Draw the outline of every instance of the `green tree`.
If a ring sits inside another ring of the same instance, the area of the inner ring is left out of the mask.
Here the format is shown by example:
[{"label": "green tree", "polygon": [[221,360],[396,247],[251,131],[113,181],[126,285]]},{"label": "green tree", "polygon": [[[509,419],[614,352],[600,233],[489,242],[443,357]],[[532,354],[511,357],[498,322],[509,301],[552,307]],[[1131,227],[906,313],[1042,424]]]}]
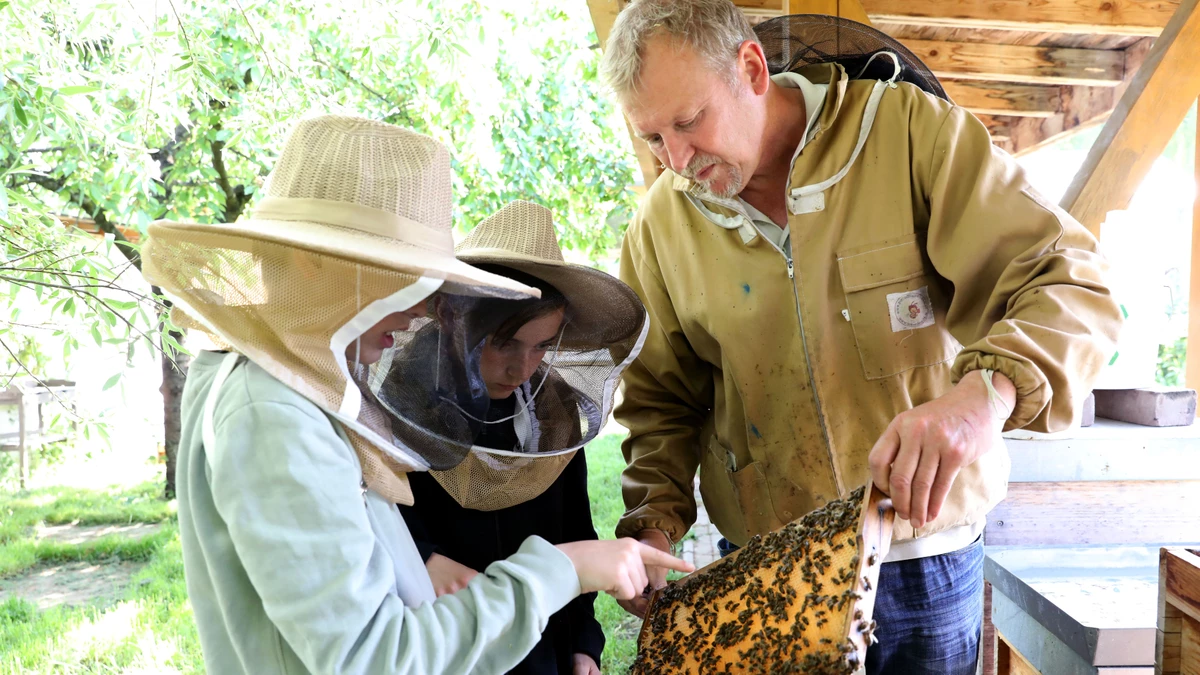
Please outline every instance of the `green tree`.
[{"label": "green tree", "polygon": [[[138,263],[137,248],[122,232],[141,231],[156,218],[232,223],[250,209],[288,128],[304,114],[344,111],[407,126],[445,141],[454,151],[460,227],[465,230],[512,198],[532,199],[556,210],[563,245],[596,258],[614,246],[633,209],[633,159],[625,152],[619,119],[600,91],[596,71],[599,56],[584,3],[567,6],[545,0],[501,5],[471,1],[451,5],[429,0],[347,6],[299,0],[264,3],[207,3],[196,0],[89,2],[82,0],[0,0],[0,65],[4,85],[0,90],[0,217],[4,227],[5,262],[0,262],[0,293],[32,297],[45,311],[40,324],[24,322],[16,308],[0,318],[0,336],[17,373],[33,374],[38,361],[27,346],[63,342],[65,360],[84,337],[120,345],[139,340],[162,353],[170,494],[180,395],[186,363],[182,334],[165,320],[164,301],[125,289],[119,280]],[[103,241],[82,237],[61,226],[61,216],[90,217],[107,236]]]}]

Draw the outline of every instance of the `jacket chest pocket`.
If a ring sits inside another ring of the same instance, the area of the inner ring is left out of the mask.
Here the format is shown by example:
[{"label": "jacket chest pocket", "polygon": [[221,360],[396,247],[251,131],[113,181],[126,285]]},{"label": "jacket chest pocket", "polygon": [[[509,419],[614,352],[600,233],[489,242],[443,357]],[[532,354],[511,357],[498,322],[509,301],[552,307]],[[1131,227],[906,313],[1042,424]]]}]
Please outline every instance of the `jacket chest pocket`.
[{"label": "jacket chest pocket", "polygon": [[954,359],[962,347],[948,332],[946,322],[947,299],[940,286],[927,272],[915,234],[901,238],[838,253],[838,265],[850,319],[865,377],[869,380],[885,378],[916,368],[938,364]]}]

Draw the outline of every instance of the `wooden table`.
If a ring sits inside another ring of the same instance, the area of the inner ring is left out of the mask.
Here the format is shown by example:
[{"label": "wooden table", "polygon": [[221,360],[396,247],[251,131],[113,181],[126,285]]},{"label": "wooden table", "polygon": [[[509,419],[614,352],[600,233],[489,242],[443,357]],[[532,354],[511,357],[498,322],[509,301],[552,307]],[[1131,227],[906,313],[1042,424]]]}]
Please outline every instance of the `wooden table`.
[{"label": "wooden table", "polygon": [[[19,485],[24,490],[26,467],[26,450],[46,444],[66,440],[66,434],[52,432],[46,428],[46,416],[44,406],[55,403],[74,408],[73,402],[76,382],[65,380],[43,380],[40,384],[36,382],[15,382],[0,393],[0,406],[12,405],[17,407],[18,429],[14,432],[0,432],[0,452],[18,452]],[[31,408],[38,419],[34,428],[29,420]],[[72,417],[71,427],[76,426]]]}]

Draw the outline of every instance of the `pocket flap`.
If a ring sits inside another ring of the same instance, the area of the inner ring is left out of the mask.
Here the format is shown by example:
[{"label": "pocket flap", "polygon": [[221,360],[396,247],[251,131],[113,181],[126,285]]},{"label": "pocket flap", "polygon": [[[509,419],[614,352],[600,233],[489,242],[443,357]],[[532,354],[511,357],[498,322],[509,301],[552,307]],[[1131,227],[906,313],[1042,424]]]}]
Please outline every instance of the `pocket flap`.
[{"label": "pocket flap", "polygon": [[925,274],[923,258],[914,233],[900,238],[844,251],[838,253],[838,264],[844,291],[850,293],[866,290],[911,279]]}]

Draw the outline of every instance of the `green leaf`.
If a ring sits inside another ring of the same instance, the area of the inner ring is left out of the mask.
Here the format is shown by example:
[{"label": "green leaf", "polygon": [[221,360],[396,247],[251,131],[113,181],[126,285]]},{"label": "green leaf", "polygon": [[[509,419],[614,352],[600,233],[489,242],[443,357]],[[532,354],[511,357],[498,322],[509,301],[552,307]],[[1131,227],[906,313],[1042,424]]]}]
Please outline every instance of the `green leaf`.
[{"label": "green leaf", "polygon": [[77,85],[59,88],[58,93],[63,96],[70,96],[93,93],[101,91],[101,87],[93,85]]},{"label": "green leaf", "polygon": [[19,100],[15,99],[12,100],[14,112],[19,122],[23,125],[28,125],[28,120],[26,114]]},{"label": "green leaf", "polygon": [[98,347],[103,345],[103,339],[99,330],[98,325],[94,323],[91,327],[91,334],[95,341]]},{"label": "green leaf", "polygon": [[134,301],[114,300],[108,300],[106,303],[115,309],[122,310],[132,310],[138,306],[138,303]]},{"label": "green leaf", "polygon": [[76,33],[80,34],[84,33],[86,29],[90,24],[94,17],[94,11],[88,13],[80,23],[77,29],[76,28]]},{"label": "green leaf", "polygon": [[118,383],[121,379],[123,375],[123,371],[115,374],[108,379],[103,386],[101,391],[106,391],[110,389]]}]

